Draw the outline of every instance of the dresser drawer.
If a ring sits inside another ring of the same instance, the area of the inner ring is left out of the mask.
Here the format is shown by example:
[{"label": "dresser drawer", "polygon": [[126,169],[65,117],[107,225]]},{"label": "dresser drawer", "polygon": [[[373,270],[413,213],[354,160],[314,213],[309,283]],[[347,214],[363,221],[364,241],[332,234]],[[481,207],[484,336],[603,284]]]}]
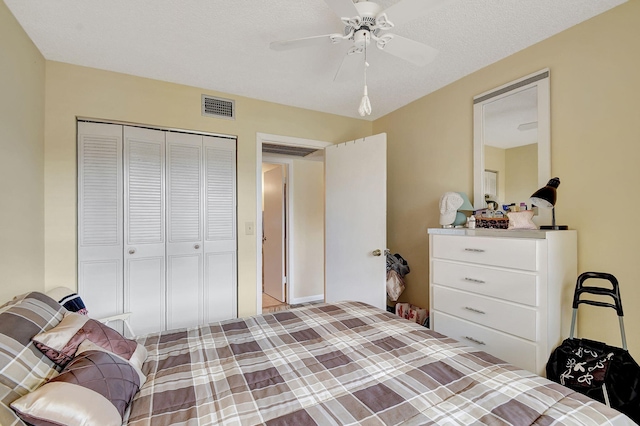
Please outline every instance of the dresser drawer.
[{"label": "dresser drawer", "polygon": [[434,331],[441,333],[468,345],[491,354],[496,357],[529,371],[539,373],[536,368],[536,358],[537,348],[535,344],[494,330],[489,329],[473,323],[436,311],[431,314],[433,327]]},{"label": "dresser drawer", "polygon": [[535,309],[466,292],[433,285],[433,309],[489,327],[533,341],[537,340],[537,313]]},{"label": "dresser drawer", "polygon": [[457,236],[433,235],[432,246],[432,256],[436,258],[518,269],[532,271],[538,271],[537,241],[532,239],[504,238]]},{"label": "dresser drawer", "polygon": [[497,269],[467,264],[454,263],[440,260],[432,260],[432,283],[497,298],[537,307],[537,288],[538,276],[531,273]]}]

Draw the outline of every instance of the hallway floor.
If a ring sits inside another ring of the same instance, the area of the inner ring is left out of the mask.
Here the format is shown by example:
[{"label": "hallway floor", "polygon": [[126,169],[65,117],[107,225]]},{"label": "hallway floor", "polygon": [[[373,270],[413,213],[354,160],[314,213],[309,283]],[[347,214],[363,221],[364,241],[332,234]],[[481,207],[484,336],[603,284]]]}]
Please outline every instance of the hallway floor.
[{"label": "hallway floor", "polygon": [[287,309],[289,306],[287,303],[281,302],[278,300],[263,292],[262,297],[262,309],[263,313],[269,313]]}]

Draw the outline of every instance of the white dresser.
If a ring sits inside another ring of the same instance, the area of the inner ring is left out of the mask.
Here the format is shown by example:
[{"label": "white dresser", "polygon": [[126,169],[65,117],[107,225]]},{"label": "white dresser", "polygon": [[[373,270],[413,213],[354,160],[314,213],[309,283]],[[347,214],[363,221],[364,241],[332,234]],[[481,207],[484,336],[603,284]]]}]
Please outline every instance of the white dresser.
[{"label": "white dresser", "polygon": [[429,229],[430,261],[430,323],[433,330],[477,348],[524,369],[543,375],[550,352],[569,334],[572,298],[577,276],[577,231],[569,231],[461,229]]}]

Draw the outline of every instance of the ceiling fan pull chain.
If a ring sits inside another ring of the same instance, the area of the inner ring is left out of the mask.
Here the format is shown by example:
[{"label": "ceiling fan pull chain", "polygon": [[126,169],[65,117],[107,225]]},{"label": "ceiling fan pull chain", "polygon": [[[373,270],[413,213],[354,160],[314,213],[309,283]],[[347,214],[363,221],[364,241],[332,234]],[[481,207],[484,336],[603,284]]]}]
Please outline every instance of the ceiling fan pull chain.
[{"label": "ceiling fan pull chain", "polygon": [[367,45],[365,42],[364,49],[364,95],[361,102],[359,109],[358,109],[360,116],[370,115],[372,111],[371,104],[368,96],[367,79],[367,69],[369,65],[367,61]]}]

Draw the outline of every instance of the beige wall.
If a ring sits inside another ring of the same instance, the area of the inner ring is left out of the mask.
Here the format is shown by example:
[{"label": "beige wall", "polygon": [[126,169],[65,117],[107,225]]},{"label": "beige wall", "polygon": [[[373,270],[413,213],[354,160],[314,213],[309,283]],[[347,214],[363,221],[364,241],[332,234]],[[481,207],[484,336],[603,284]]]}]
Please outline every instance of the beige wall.
[{"label": "beige wall", "polygon": [[[485,169],[495,171],[497,172],[497,198],[493,201],[498,201],[503,203],[507,201],[505,195],[505,191],[506,187],[505,183],[506,169],[506,150],[502,148],[498,148],[488,145],[484,147],[485,165]],[[472,196],[474,194],[468,194]]]},{"label": "beige wall", "polygon": [[[411,267],[404,298],[423,307],[428,305],[428,246],[427,227],[438,227],[438,198],[447,190],[472,192],[472,100],[473,96],[546,67],[551,70],[551,150],[552,174],[561,178],[556,212],[558,221],[578,230],[579,271],[605,271],[614,274],[620,281],[630,351],[640,358],[640,276],[638,244],[640,240],[640,229],[633,220],[640,208],[637,186],[640,182],[640,103],[637,98],[640,91],[640,0],[631,1],[472,74],[444,88],[374,122],[374,133],[388,132],[389,208],[388,222],[389,248],[405,256]],[[585,307],[579,318],[581,335],[620,345],[617,323],[614,312]]]},{"label": "beige wall", "polygon": [[296,299],[324,295],[324,163],[320,161],[295,160],[293,166],[293,204],[294,226],[293,233],[295,241],[295,262],[292,275],[295,283],[293,290],[292,300],[295,304]]},{"label": "beige wall", "polygon": [[4,3],[0,1],[0,119],[0,193],[2,200],[0,204],[0,304],[23,292],[44,289],[44,144],[45,60],[14,18]]},{"label": "beige wall", "polygon": [[[116,120],[234,135],[238,136],[238,220],[240,232],[238,238],[238,312],[240,316],[254,314],[256,310],[256,237],[242,233],[245,222],[256,222],[256,132],[275,134],[333,142],[345,141],[371,134],[372,123],[368,122],[209,91],[197,88],[55,62],[47,62],[46,71],[45,145],[45,285],[47,289],[60,285],[76,287],[76,116]],[[237,116],[236,121],[201,117],[200,100],[202,92],[235,99]]]},{"label": "beige wall", "polygon": [[530,195],[539,188],[538,179],[537,160],[538,144],[530,144],[505,150],[505,172],[506,199],[501,199],[507,203],[514,203],[519,204],[524,201],[528,206]]}]

